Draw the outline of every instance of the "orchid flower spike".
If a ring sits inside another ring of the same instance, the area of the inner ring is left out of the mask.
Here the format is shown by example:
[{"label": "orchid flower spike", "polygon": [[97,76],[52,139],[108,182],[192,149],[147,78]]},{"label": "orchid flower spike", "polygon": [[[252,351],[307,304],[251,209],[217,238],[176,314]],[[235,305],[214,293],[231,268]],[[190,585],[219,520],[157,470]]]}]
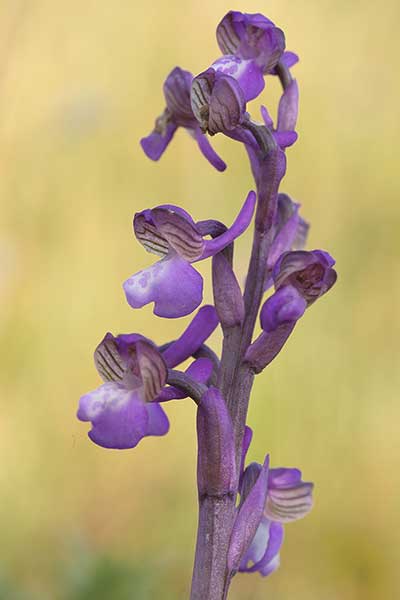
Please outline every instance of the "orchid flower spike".
[{"label": "orchid flower spike", "polygon": [[217,254],[230,244],[247,229],[251,221],[256,201],[255,193],[250,191],[242,208],[232,226],[213,240],[204,239],[192,217],[181,208],[170,205],[159,206],[136,214],[134,220],[134,233],[146,250],[162,257],[157,263],[131,276],[123,285],[128,303],[134,308],[139,308],[154,301],[154,313],[160,317],[175,318],[189,314],[198,307],[202,300],[203,282],[201,275],[193,268],[191,264]]}]

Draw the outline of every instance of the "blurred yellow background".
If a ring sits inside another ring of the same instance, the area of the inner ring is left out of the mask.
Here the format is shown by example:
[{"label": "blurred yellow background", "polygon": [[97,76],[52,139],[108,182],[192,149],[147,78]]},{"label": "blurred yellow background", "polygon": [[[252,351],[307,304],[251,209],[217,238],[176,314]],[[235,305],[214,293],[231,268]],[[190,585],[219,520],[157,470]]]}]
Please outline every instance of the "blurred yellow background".
[{"label": "blurred yellow background", "polygon": [[[264,13],[285,30],[288,48],[299,53],[301,61],[294,71],[301,89],[300,140],[288,153],[289,167],[282,189],[303,204],[302,214],[312,223],[309,247],[328,249],[338,260],[339,281],[333,291],[309,310],[281,355],[256,381],[248,421],[256,432],[249,458],[259,460],[270,450],[274,466],[299,466],[316,485],[316,508],[306,520],[287,526],[281,569],[267,580],[256,575],[235,577],[231,600],[391,600],[399,597],[400,524],[399,281],[400,228],[398,159],[399,121],[399,2],[329,0],[250,2],[207,0],[200,2],[134,2],[127,0],[3,0],[0,5],[0,318],[1,340],[0,436],[0,599],[120,600],[187,599],[197,516],[195,480],[195,410],[189,400],[167,406],[172,431],[164,438],[145,439],[134,451],[108,451],[92,444],[86,436],[87,426],[74,418],[79,395],[100,385],[91,354],[105,332],[142,332],[161,343],[177,336],[188,319],[170,322],[153,317],[150,307],[134,312],[125,301],[120,283],[153,260],[132,237],[133,212],[162,203],[182,204],[197,220],[212,217],[231,223],[252,183],[243,149],[219,135],[212,142],[230,167],[220,175],[203,159],[191,139],[181,130],[158,165],[146,159],[138,144],[164,106],[161,88],[164,78],[176,64],[197,74],[219,56],[214,27],[229,8]],[[248,234],[237,244],[237,270],[243,279],[251,240]],[[278,86],[271,80],[261,100],[275,110]],[[212,345],[218,350],[221,337],[214,335]],[[206,300],[212,300],[208,278]]]}]

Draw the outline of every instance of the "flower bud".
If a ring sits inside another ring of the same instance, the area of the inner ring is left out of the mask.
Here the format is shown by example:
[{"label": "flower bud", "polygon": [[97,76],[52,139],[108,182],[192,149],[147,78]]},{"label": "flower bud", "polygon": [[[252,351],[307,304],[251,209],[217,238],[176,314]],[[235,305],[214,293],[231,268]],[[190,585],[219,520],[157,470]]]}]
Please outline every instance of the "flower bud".
[{"label": "flower bud", "polygon": [[215,307],[220,321],[223,328],[230,328],[241,324],[244,318],[244,314],[245,310],[242,292],[233,270],[228,261],[222,253],[219,253],[213,257],[212,268],[213,287]]},{"label": "flower bud", "polygon": [[218,389],[212,387],[202,396],[197,413],[198,457],[198,485],[199,495],[218,496],[229,493],[234,492],[236,484],[236,469],[234,439],[232,423],[225,401]]},{"label": "flower bud", "polygon": [[208,131],[211,135],[221,132],[225,133],[230,132],[240,125],[244,118],[246,108],[244,95],[242,89],[237,81],[229,75],[222,74],[211,68],[194,78],[191,91],[191,103],[193,112],[201,128],[204,132]]}]

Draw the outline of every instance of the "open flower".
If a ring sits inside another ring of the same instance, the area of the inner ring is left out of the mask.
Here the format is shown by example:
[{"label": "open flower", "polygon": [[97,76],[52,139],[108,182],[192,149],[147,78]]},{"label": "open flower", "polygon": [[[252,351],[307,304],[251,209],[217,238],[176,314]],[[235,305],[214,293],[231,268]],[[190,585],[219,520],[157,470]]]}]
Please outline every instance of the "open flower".
[{"label": "open flower", "polygon": [[239,488],[241,499],[232,532],[228,554],[228,567],[231,572],[253,572],[257,571],[264,576],[268,575],[279,567],[279,553],[283,540],[283,524],[302,518],[311,510],[313,502],[312,497],[313,483],[303,482],[301,478],[301,470],[288,468],[269,469],[269,455],[265,459],[264,464],[252,463],[244,469],[245,458],[252,438],[252,430],[246,426],[244,435]]},{"label": "open flower", "polygon": [[285,52],[285,39],[284,34],[271,20],[260,14],[248,14],[230,10],[223,18],[217,27],[216,35],[218,44],[224,55],[234,55],[247,60],[252,59],[260,66],[265,74],[270,73],[275,74],[275,68],[280,60],[289,67],[297,62],[298,58],[293,52]]},{"label": "open flower", "polygon": [[92,428],[88,435],[96,444],[108,448],[123,449],[135,447],[144,436],[153,435],[164,435],[169,429],[168,419],[160,405],[152,402],[166,383],[167,367],[159,351],[151,341],[137,334],[114,336],[109,332],[96,349],[94,357],[96,367],[104,382],[100,387],[81,398],[77,417],[83,421],[92,421]]},{"label": "open flower", "polygon": [[[183,362],[196,352],[217,326],[218,320],[214,306],[206,305],[201,308],[180,337],[161,352],[150,340],[138,334],[125,334],[114,337],[111,333],[107,334],[95,350],[94,359],[97,370],[104,382],[99,388],[81,397],[77,417],[83,421],[91,421],[92,427],[88,435],[97,444],[106,448],[123,449],[134,448],[143,437],[153,435],[158,436],[166,434],[169,428],[169,422],[159,403],[168,400],[185,397],[185,393],[171,386],[165,386],[167,379],[167,367],[172,368]],[[191,378],[205,384],[211,375],[212,363],[203,357],[193,362],[186,371]]]},{"label": "open flower", "polygon": [[166,205],[146,210],[136,214],[134,220],[134,233],[146,250],[162,257],[158,262],[130,277],[123,285],[128,303],[134,308],[139,308],[154,301],[154,314],[162,317],[173,318],[190,314],[202,301],[203,280],[201,276],[190,264],[215,255],[231,243],[246,230],[251,221],[255,205],[256,197],[254,192],[250,192],[234,223],[225,232],[213,239],[204,239],[196,224],[187,212],[176,206]]},{"label": "open flower", "polygon": [[[264,509],[259,525],[249,547],[242,557],[239,568],[239,572],[259,572],[262,576],[267,576],[278,568],[280,563],[279,552],[283,541],[284,533],[283,524],[303,518],[310,512],[313,504],[312,496],[313,484],[309,482],[303,482],[301,478],[301,470],[289,468],[269,469],[267,480],[267,491]],[[248,471],[250,478],[254,477],[253,469],[259,470],[263,467],[256,463],[248,467],[244,473],[242,489],[246,486],[246,471]]]},{"label": "open flower", "polygon": [[196,141],[205,158],[219,171],[225,170],[226,165],[215,152],[202,132],[191,108],[190,91],[193,78],[191,73],[176,66],[166,78],[163,88],[166,103],[166,107],[162,115],[157,118],[154,129],[151,134],[141,139],[141,146],[148,157],[153,160],[158,160],[164,152],[172,139],[179,126],[185,128]]},{"label": "open flower", "polygon": [[274,266],[272,277],[274,281],[276,291],[264,304],[261,311],[260,317],[263,330],[269,332],[276,330],[279,326],[285,323],[293,323],[301,317],[306,309],[333,286],[337,277],[336,271],[332,268],[335,263],[334,259],[326,252],[321,250],[307,251],[300,251],[284,252]]}]

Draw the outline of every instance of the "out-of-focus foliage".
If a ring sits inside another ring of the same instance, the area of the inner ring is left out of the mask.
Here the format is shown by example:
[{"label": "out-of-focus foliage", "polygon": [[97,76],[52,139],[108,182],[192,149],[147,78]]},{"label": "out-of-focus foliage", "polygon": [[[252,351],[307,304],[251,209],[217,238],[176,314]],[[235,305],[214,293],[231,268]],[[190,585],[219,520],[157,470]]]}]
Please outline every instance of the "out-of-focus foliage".
[{"label": "out-of-focus foliage", "polygon": [[[303,214],[312,224],[310,246],[327,248],[338,260],[339,281],[332,293],[310,309],[281,355],[256,382],[249,418],[256,435],[249,457],[260,460],[268,449],[274,466],[301,466],[305,477],[316,482],[316,506],[310,518],[288,527],[280,570],[266,581],[256,575],[237,577],[232,588],[231,599],[369,600],[397,598],[399,586],[400,517],[398,320],[400,231],[398,157],[400,84],[398,74],[400,4],[393,0],[384,3],[272,0],[267,3],[214,1],[153,3],[63,0],[4,0],[0,5],[0,312],[1,360],[0,420],[0,505],[1,557],[0,598],[7,600],[58,599],[63,600],[187,598],[196,523],[194,408],[188,401],[167,407],[173,428],[166,438],[144,440],[134,451],[114,452],[95,447],[86,437],[86,425],[75,421],[78,396],[99,384],[90,355],[105,332],[143,331],[161,343],[174,337],[184,324],[155,319],[149,308],[135,312],[126,304],[120,283],[151,259],[133,239],[131,221],[134,211],[162,203],[182,204],[196,219],[214,217],[231,223],[252,182],[242,149],[217,135],[213,143],[230,166],[225,174],[214,172],[182,130],[157,166],[144,158],[137,140],[149,131],[163,106],[161,88],[164,77],[175,64],[199,73],[218,55],[214,33],[217,22],[229,8],[265,13],[286,31],[288,47],[300,53],[301,63],[294,68],[301,88],[300,140],[288,153],[290,167],[282,188],[303,204]],[[236,266],[243,279],[250,242],[249,234],[238,243]],[[269,106],[277,100],[278,85],[270,81],[262,98]],[[77,536],[91,548],[89,556],[70,549]]]}]

